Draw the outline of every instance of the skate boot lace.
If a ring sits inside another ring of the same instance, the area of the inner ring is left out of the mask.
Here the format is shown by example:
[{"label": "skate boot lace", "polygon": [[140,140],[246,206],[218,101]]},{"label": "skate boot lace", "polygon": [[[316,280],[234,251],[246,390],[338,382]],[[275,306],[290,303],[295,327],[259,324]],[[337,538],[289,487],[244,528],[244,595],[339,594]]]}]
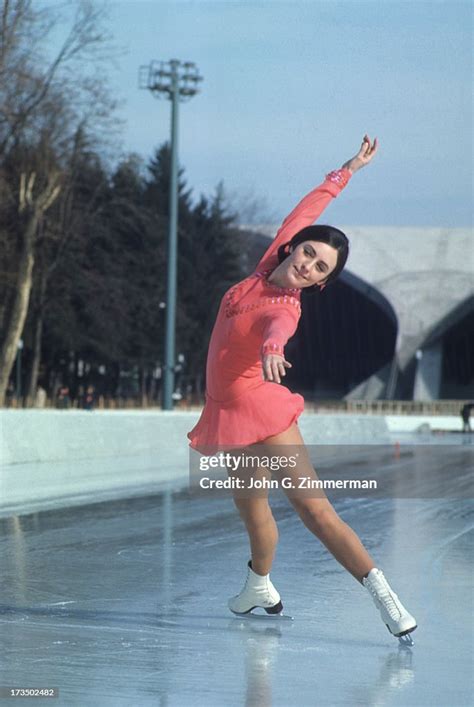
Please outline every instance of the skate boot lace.
[{"label": "skate boot lace", "polygon": [[390,590],[385,585],[384,578],[382,576],[382,586],[378,591],[370,582],[369,587],[372,594],[378,601],[382,603],[388,612],[391,618],[395,620],[399,619],[402,614],[396,599]]},{"label": "skate boot lace", "polygon": [[[270,591],[269,578],[267,577],[265,581],[265,588],[261,587],[256,590],[258,594],[260,594],[262,601],[266,603],[271,605],[273,602]],[[248,587],[250,579],[251,574],[250,573],[250,568],[248,568],[246,580],[242,589],[238,596],[246,591]]]},{"label": "skate boot lace", "polygon": [[269,582],[268,577],[265,582],[265,587],[260,590],[261,597],[264,602],[268,604],[272,604],[273,602],[270,591]]}]

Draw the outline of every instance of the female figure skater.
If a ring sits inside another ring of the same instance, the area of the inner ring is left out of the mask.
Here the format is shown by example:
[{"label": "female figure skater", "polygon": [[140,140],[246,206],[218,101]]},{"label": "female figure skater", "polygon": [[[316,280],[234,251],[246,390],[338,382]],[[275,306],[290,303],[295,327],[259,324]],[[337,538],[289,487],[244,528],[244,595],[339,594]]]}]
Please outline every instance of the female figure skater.
[{"label": "female figure skater", "polygon": [[[204,454],[214,454],[218,451],[247,450],[259,442],[266,450],[290,444],[299,451],[296,469],[282,469],[284,476],[297,480],[303,478],[317,479],[296,421],[305,406],[302,396],[279,384],[291,364],[285,359],[284,346],[296,330],[300,314],[301,289],[324,288],[334,281],[344,267],[348,254],[348,240],[341,231],[331,226],[311,225],[347,184],[355,172],[371,162],[378,149],[377,138],[373,142],[365,135],[359,152],[339,169],[329,173],[322,184],[306,195],[284,221],[275,238],[252,274],[229,289],[222,299],[210,341],[206,370],[206,402],[198,422],[188,435],[191,447]],[[416,620],[403,606],[353,530],[340,518],[325,495],[296,494],[284,491],[306,526],[353,576],[366,587],[390,632],[411,644],[411,637],[405,636],[416,628]],[[246,495],[233,491],[235,504],[248,532],[251,552],[245,585],[239,594],[229,599],[228,606],[234,614],[246,614],[261,606],[269,614],[279,614],[283,608],[280,596],[269,576],[278,538],[278,530],[268,502],[268,492]],[[269,469],[260,469],[263,478]]]}]

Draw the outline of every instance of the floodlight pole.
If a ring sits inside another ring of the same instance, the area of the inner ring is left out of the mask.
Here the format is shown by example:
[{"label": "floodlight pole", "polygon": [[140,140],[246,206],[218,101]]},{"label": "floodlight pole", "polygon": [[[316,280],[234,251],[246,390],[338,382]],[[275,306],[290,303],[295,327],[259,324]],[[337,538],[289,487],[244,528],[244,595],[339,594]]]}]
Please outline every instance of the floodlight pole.
[{"label": "floodlight pole", "polygon": [[166,308],[165,351],[165,373],[163,383],[163,392],[162,409],[167,410],[173,410],[173,400],[175,369],[175,337],[176,315],[177,277],[177,234],[178,212],[178,173],[177,165],[178,143],[178,100],[179,96],[177,66],[178,62],[170,60],[171,72],[171,161],[169,207],[168,257]]},{"label": "floodlight pole", "polygon": [[173,400],[175,369],[175,338],[176,316],[177,278],[177,236],[178,214],[178,107],[179,101],[188,99],[198,92],[197,83],[203,79],[198,74],[196,66],[190,62],[183,62],[174,59],[167,62],[153,62],[148,66],[140,67],[140,88],[148,88],[156,97],[165,94],[171,101],[171,151],[168,240],[167,265],[167,280],[164,364],[162,410],[173,410]]}]

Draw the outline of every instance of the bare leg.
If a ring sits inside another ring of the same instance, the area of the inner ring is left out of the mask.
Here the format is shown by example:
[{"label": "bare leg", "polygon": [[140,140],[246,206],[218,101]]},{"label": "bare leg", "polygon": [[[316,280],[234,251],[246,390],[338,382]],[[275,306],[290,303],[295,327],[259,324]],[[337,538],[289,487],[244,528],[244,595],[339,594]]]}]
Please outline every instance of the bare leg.
[{"label": "bare leg", "polygon": [[[278,540],[278,529],[268,501],[268,491],[258,490],[260,492],[244,496],[234,493],[234,502],[245,525],[248,533],[251,552],[252,568],[257,574],[264,575],[269,573],[272,565]],[[271,478],[271,474],[265,469],[252,470],[252,476],[259,479],[266,478]]]},{"label": "bare leg", "polygon": [[[290,501],[306,526],[327,548],[342,565],[360,582],[375,565],[356,533],[340,518],[323,492],[318,492],[321,497],[314,497],[314,490],[310,496],[292,492],[284,489]],[[300,477],[318,478],[312,465],[297,424],[293,423],[284,433],[267,438],[264,443],[266,447],[271,449],[274,445],[293,445],[293,450],[288,446],[288,455],[298,452],[298,463],[296,467],[282,469],[278,472],[278,476],[292,477],[297,488]],[[281,456],[283,451],[280,446],[274,453]]]}]

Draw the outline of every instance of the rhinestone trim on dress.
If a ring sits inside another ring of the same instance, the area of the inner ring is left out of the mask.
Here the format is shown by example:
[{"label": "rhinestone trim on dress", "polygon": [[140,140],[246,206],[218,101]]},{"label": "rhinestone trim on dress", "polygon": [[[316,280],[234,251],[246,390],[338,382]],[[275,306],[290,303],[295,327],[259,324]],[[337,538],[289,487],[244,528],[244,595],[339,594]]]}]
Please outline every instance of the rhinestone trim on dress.
[{"label": "rhinestone trim on dress", "polygon": [[336,184],[342,188],[344,188],[347,184],[351,175],[345,169],[341,168],[341,169],[331,171],[331,172],[326,175],[325,179],[330,181]]},{"label": "rhinestone trim on dress", "polygon": [[283,346],[280,345],[275,343],[267,343],[269,344],[264,344],[262,347],[262,355],[265,355],[271,353],[277,354],[283,356],[284,356],[284,351]]},{"label": "rhinestone trim on dress", "polygon": [[[242,286],[244,281],[238,283],[227,292],[225,307],[225,313],[227,318],[249,311],[256,309],[269,304],[289,304],[293,306],[300,312],[301,306],[299,299],[291,295],[290,293],[299,291],[299,288],[282,288],[271,284],[266,281],[265,283],[269,288],[274,288],[283,294],[272,296],[267,296],[262,298],[257,302],[241,306],[233,304],[234,297]],[[255,272],[253,276],[266,279],[266,277],[273,269],[267,269],[267,270]]]},{"label": "rhinestone trim on dress", "polygon": [[285,288],[281,287],[269,282],[267,278],[270,273],[274,271],[270,268],[263,271],[258,271],[253,274],[259,278],[264,278],[266,285],[279,291],[290,292],[298,292],[300,288]]}]

